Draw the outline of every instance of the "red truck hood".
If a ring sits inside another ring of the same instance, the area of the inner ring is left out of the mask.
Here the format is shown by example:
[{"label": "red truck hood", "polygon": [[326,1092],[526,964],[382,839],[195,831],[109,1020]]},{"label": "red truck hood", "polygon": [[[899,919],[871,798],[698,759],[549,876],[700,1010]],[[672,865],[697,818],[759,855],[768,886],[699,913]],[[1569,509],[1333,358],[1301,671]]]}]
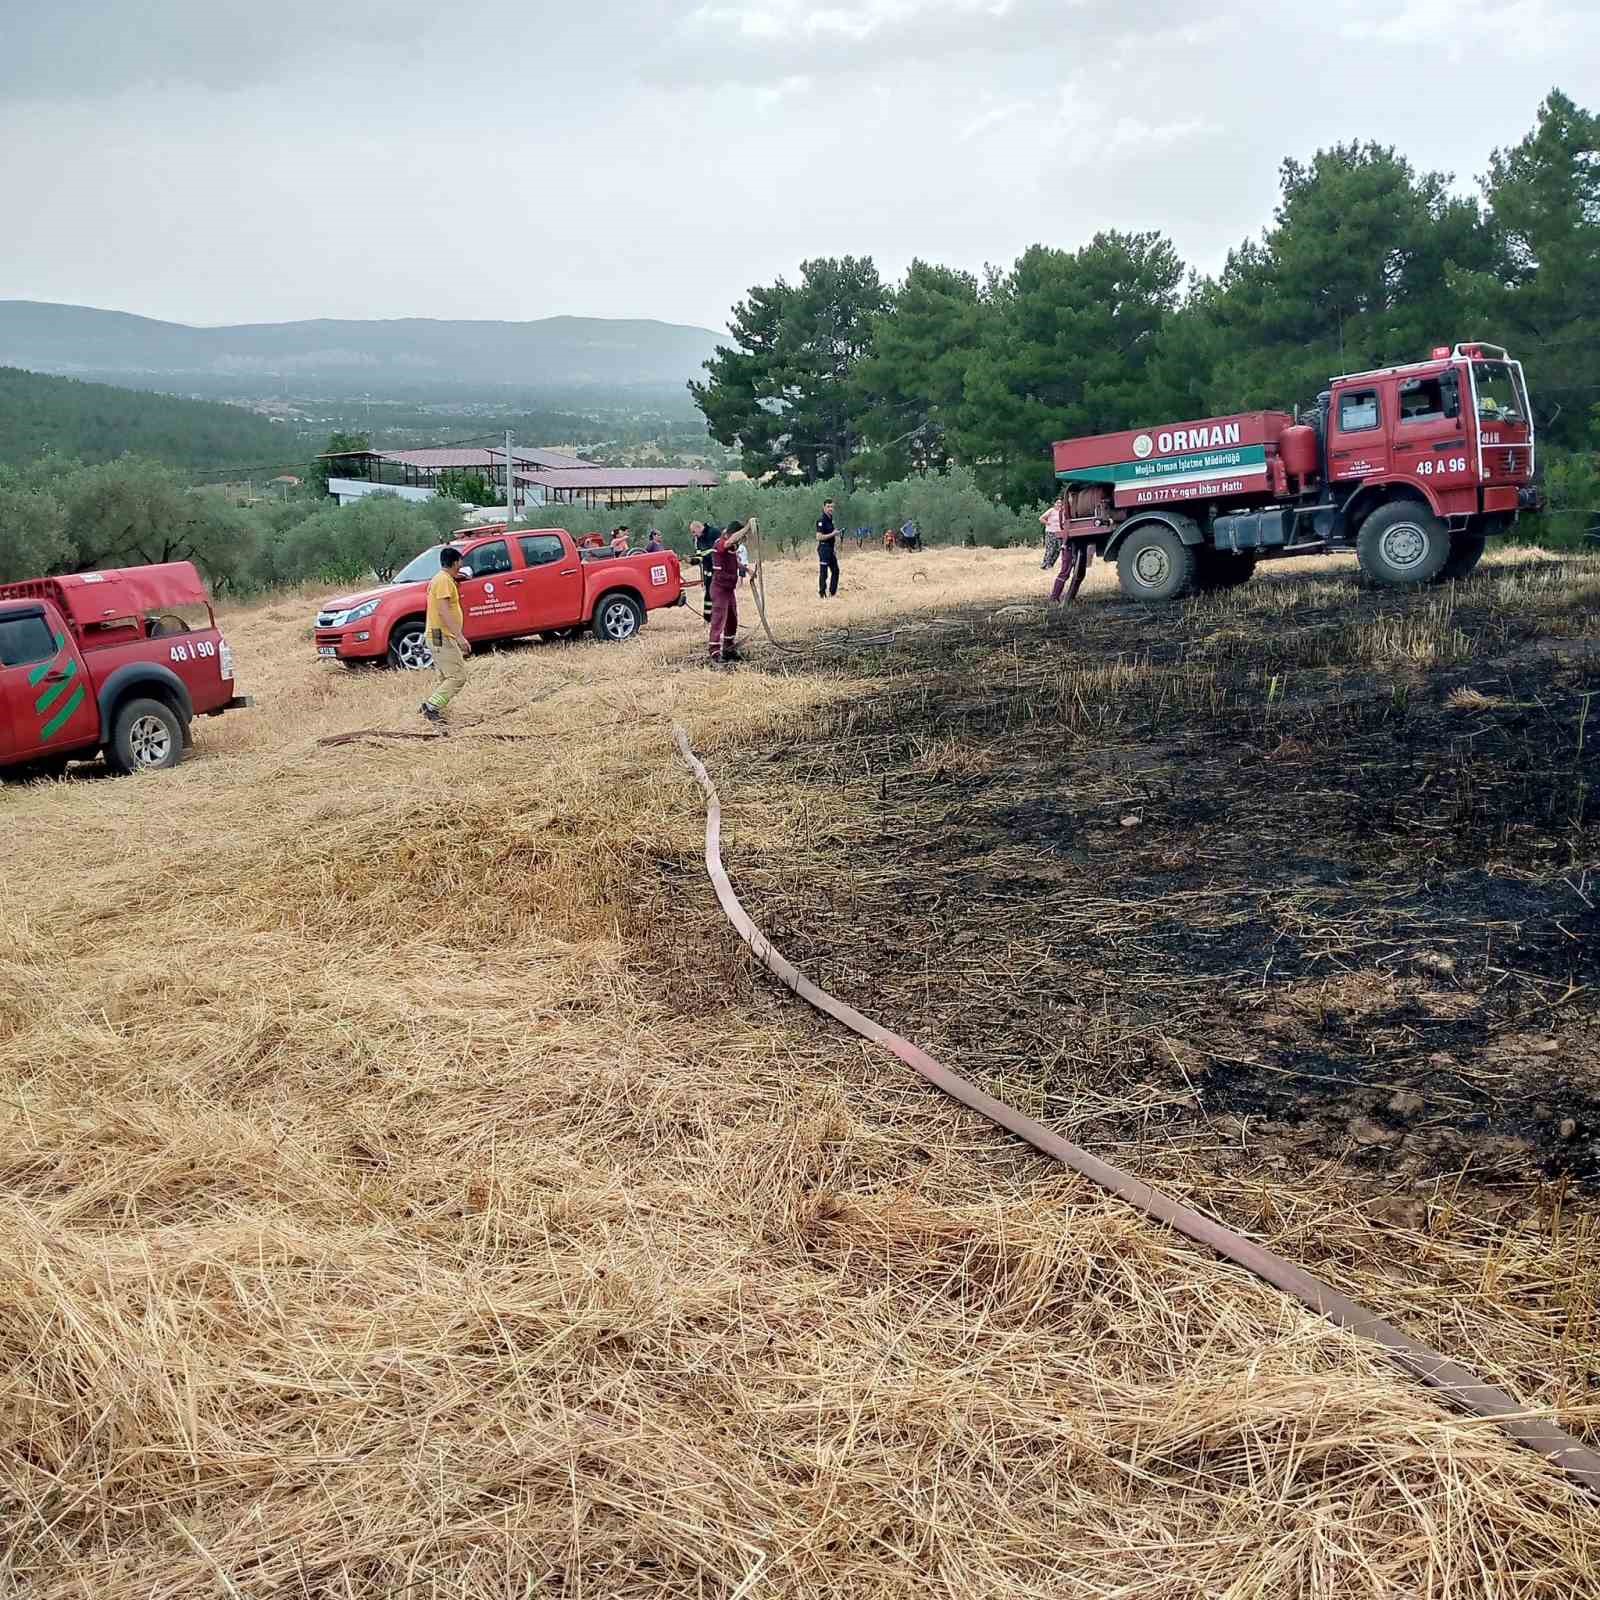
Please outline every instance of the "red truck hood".
[{"label": "red truck hood", "polygon": [[392,583],[329,598],[320,604],[319,610],[326,612],[338,612],[352,609],[368,602],[416,586],[410,583],[402,584]]}]

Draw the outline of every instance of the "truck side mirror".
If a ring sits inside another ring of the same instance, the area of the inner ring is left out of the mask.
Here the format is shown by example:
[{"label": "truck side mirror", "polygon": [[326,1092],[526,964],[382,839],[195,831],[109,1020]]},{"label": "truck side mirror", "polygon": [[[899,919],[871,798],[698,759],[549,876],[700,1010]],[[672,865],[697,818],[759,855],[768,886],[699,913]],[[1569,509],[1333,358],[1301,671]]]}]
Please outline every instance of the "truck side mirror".
[{"label": "truck side mirror", "polygon": [[1460,386],[1459,375],[1452,370],[1441,375],[1440,381],[1443,415],[1448,419],[1454,419],[1460,416]]}]

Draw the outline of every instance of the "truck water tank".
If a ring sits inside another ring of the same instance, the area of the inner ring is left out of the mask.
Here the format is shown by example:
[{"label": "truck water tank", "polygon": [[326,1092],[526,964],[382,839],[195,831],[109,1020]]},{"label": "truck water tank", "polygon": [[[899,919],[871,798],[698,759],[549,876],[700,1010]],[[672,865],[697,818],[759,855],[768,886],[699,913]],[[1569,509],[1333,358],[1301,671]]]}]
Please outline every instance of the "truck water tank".
[{"label": "truck water tank", "polygon": [[1280,456],[1288,473],[1302,479],[1315,476],[1320,472],[1319,454],[1316,429],[1303,424],[1295,424],[1283,430],[1278,441]]}]

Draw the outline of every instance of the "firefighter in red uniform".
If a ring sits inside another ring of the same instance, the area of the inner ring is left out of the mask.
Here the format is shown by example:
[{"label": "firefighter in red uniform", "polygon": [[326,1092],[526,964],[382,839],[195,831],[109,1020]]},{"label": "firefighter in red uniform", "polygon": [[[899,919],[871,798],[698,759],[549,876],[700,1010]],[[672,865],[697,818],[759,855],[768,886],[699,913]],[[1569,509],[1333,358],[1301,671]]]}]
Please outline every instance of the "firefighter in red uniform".
[{"label": "firefighter in red uniform", "polygon": [[732,521],[712,547],[712,566],[711,589],[712,609],[708,646],[712,663],[735,662],[741,658],[734,644],[738,623],[736,591],[741,574],[739,551],[754,524],[753,519],[749,522]]},{"label": "firefighter in red uniform", "polygon": [[[1057,535],[1061,542],[1060,569],[1051,590],[1051,603],[1073,602],[1084,579],[1091,557],[1091,539],[1083,537],[1069,537],[1070,525],[1088,518],[1099,520],[1103,511],[1103,492],[1095,490],[1070,490],[1064,487],[1059,500],[1046,516],[1055,519]],[[1051,523],[1046,520],[1047,536]]]}]

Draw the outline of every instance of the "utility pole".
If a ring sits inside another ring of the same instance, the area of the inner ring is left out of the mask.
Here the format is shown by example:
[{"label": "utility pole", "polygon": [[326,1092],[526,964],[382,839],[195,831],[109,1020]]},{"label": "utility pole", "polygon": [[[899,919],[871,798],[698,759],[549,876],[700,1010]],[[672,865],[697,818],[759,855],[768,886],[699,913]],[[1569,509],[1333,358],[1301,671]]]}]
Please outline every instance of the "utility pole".
[{"label": "utility pole", "polygon": [[508,430],[505,435],[506,506],[506,520],[508,532],[515,519],[514,502],[512,448],[512,432]]}]

